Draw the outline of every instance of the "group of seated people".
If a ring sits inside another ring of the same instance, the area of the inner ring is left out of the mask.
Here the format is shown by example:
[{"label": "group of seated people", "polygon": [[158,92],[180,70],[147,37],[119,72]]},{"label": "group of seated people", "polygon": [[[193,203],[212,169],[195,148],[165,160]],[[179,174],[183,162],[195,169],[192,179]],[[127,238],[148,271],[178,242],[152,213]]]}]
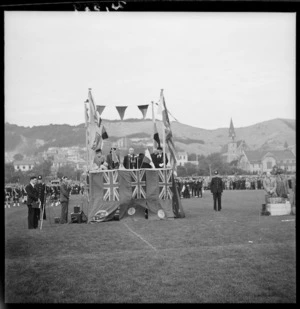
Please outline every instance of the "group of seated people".
[{"label": "group of seated people", "polygon": [[167,167],[168,162],[168,158],[165,153],[165,160],[164,160],[162,147],[158,146],[154,152],[150,154],[150,157],[146,155],[146,149],[144,153],[134,154],[134,148],[129,148],[128,154],[124,156],[123,160],[121,162],[120,156],[117,152],[116,146],[112,146],[108,155],[104,155],[101,149],[97,149],[95,152],[95,156],[92,167],[92,170],[101,170],[126,169],[154,168],[162,168]]}]

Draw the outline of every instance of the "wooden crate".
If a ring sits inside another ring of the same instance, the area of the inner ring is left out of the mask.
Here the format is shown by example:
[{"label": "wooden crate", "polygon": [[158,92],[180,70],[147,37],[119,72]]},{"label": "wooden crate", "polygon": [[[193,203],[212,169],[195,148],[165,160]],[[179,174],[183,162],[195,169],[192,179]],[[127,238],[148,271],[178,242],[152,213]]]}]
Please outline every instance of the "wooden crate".
[{"label": "wooden crate", "polygon": [[289,201],[288,201],[284,203],[268,204],[266,206],[266,210],[269,211],[271,216],[282,215],[287,215],[291,214],[291,205]]}]

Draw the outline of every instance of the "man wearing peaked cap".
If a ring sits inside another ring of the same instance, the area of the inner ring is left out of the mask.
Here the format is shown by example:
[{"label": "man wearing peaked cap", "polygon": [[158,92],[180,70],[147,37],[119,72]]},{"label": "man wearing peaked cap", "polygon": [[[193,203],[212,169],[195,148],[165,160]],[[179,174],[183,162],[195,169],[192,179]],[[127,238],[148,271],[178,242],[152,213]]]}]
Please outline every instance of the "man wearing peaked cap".
[{"label": "man wearing peaked cap", "polygon": [[212,195],[213,193],[214,206],[214,210],[217,211],[221,211],[222,207],[221,206],[221,198],[223,190],[223,185],[221,177],[218,176],[218,172],[217,169],[214,173],[214,175],[212,178],[210,188]]}]

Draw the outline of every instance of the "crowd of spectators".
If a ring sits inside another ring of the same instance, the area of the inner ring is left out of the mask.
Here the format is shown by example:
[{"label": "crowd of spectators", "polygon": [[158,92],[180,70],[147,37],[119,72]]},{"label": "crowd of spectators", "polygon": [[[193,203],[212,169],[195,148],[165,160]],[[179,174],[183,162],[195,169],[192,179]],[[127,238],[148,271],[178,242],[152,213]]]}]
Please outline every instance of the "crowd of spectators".
[{"label": "crowd of spectators", "polygon": [[[205,191],[210,190],[211,176],[194,176],[192,177],[177,177],[176,182],[178,190],[182,198],[189,198],[194,197],[201,198]],[[223,185],[223,190],[264,190],[263,185],[263,180],[265,175],[236,175],[232,176],[221,176]],[[292,175],[284,175],[288,182],[289,189],[292,189]]]},{"label": "crowd of spectators", "polygon": [[[5,193],[4,191],[5,203],[5,208],[11,208],[9,207],[19,206],[22,204],[26,205],[27,198],[27,194],[25,189],[25,185],[17,184],[9,184],[4,187]],[[50,198],[50,206],[59,205],[60,189],[60,184],[53,184],[50,182],[45,184],[46,196]],[[83,194],[85,187],[83,183],[77,182],[70,182],[71,190],[71,194]]]}]

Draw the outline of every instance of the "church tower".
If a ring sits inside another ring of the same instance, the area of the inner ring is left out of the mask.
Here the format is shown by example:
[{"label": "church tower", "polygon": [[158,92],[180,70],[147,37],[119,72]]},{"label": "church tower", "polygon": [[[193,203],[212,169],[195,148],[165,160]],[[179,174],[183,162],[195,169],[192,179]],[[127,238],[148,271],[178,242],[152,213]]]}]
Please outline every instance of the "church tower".
[{"label": "church tower", "polygon": [[237,143],[235,140],[236,135],[235,132],[232,120],[232,118],[231,118],[229,130],[229,140],[228,145],[227,162],[229,163],[234,160],[236,160],[237,156]]}]

